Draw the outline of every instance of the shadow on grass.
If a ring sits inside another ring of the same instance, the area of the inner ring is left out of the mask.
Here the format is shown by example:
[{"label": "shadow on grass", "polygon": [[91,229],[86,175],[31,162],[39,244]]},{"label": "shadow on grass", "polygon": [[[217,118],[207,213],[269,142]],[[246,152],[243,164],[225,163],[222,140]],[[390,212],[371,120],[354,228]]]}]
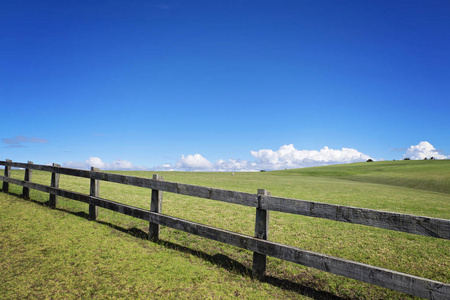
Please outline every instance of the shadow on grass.
[{"label": "shadow on grass", "polygon": [[[155,243],[167,248],[189,254],[208,261],[213,264],[234,273],[245,276],[251,277],[252,270],[241,263],[222,254],[217,254],[211,255],[199,250],[192,249],[175,243],[159,239]],[[267,275],[261,281],[282,289],[292,291],[304,296],[310,297],[314,299],[334,299],[338,300],[351,299],[337,296],[331,293],[323,291],[294,282],[288,279],[283,279]],[[128,234],[140,239],[149,240],[148,233],[140,229],[134,227],[130,229],[124,228],[108,222],[96,220],[97,223],[108,226],[115,230]],[[61,208],[53,208],[56,210],[76,216],[89,220],[89,214],[83,211],[76,212]],[[41,201],[25,198],[18,194],[10,193],[10,194],[39,205],[48,207],[50,201]]]},{"label": "shadow on grass", "polygon": [[[252,270],[239,262],[228,257],[228,256],[221,254],[210,255],[199,250],[195,250],[170,242],[162,240],[158,240],[157,243],[167,248],[187,253],[206,260],[217,266],[240,275],[251,277]],[[294,291],[299,294],[310,297],[314,299],[326,299],[341,300],[346,299],[324,291],[320,291],[316,289],[288,280],[266,275],[261,281],[285,290]]]},{"label": "shadow on grass", "polygon": [[27,198],[22,195],[23,194],[19,194],[12,192],[8,192],[9,195],[15,196],[22,199],[42,206],[47,206],[49,205],[49,201],[39,201],[31,198]]},{"label": "shadow on grass", "polygon": [[[199,250],[192,249],[175,243],[160,239],[154,242],[169,249],[189,254],[208,261],[217,266],[240,275],[251,277],[252,270],[241,263],[228,257],[228,256],[221,254],[217,254],[211,255]],[[328,299],[339,300],[350,299],[346,298],[340,297],[328,292],[318,290],[292,281],[287,279],[282,279],[271,276],[265,276],[261,281],[285,290],[294,291],[301,295],[310,297],[314,299]],[[135,227],[128,229],[103,221],[96,221],[100,224],[105,225],[122,232],[144,240],[149,240],[148,233]]]},{"label": "shadow on grass", "polygon": [[[41,206],[49,207],[49,201],[40,201],[33,199],[24,197],[22,194],[11,193],[11,191],[9,194],[17,197],[30,202],[37,204]],[[53,209],[67,213],[80,217],[84,218],[89,219],[89,214],[85,212],[81,211],[78,212],[70,211],[69,210],[56,207],[57,208],[53,208]]]}]

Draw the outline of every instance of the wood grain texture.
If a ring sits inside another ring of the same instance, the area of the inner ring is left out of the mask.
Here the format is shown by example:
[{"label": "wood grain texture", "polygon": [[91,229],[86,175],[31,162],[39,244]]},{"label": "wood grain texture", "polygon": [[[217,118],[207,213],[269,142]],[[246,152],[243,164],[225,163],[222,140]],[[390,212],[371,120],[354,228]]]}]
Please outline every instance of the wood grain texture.
[{"label": "wood grain texture", "polygon": [[[99,197],[99,191],[100,187],[99,184],[99,180],[94,179],[90,179],[90,196],[97,197]],[[98,216],[98,206],[95,205],[91,203],[89,205],[89,220],[96,220]],[[93,167],[91,167],[91,171],[99,172],[101,170],[100,169]]]},{"label": "wood grain texture", "polygon": [[[261,198],[262,195],[270,195],[270,193],[264,189],[258,189],[257,193],[258,195],[258,207],[256,208],[255,227],[255,233],[254,237],[259,239],[268,240],[269,228],[269,211],[260,208]],[[252,275],[253,277],[260,280],[264,277],[266,269],[266,255],[262,254],[263,253],[253,252]]]},{"label": "wood grain texture", "polygon": [[[12,163],[12,161],[8,159],[6,159],[5,163],[4,176],[6,177],[10,177],[11,175],[11,166],[6,163]],[[9,182],[5,181],[3,181],[2,190],[4,193],[8,193],[9,191]]]},{"label": "wood grain texture", "polygon": [[[56,188],[60,187],[59,186],[60,174],[56,172],[52,172],[51,179],[51,187]],[[58,196],[54,194],[50,194],[49,197],[49,205],[51,208],[55,208],[57,205],[57,198]],[[53,166],[52,166],[56,171],[59,166],[60,168],[60,165],[53,163]]]},{"label": "wood grain texture", "polygon": [[326,219],[381,228],[427,236],[446,239],[450,239],[450,220],[434,218],[382,211],[355,207],[335,205],[331,204],[301,200],[269,196],[262,196],[261,205],[263,209]]},{"label": "wood grain texture", "polygon": [[[152,189],[152,192],[150,210],[152,212],[161,213],[162,209],[163,193],[162,191],[154,189]],[[160,225],[156,223],[150,222],[149,223],[149,238],[153,240],[157,240],[159,239],[160,231]],[[156,180],[164,180],[164,178],[156,174],[153,174],[153,179]]]},{"label": "wood grain texture", "polygon": [[[24,181],[31,181],[32,179],[32,172],[33,170],[29,168],[26,168],[25,171],[24,177]],[[30,189],[26,187],[23,187],[22,197],[26,199],[29,199],[30,191]],[[34,162],[28,161],[27,165],[32,165],[33,163]]]}]

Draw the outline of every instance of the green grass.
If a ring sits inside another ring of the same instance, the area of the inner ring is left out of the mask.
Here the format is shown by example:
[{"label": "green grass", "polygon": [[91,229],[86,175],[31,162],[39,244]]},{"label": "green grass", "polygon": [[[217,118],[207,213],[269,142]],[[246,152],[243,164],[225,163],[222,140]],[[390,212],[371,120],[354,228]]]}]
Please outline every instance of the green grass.
[{"label": "green grass", "polygon": [[[404,294],[268,257],[267,280],[260,282],[249,278],[253,253],[241,249],[163,227],[160,242],[154,243],[143,238],[148,230],[149,223],[99,208],[99,222],[87,222],[88,205],[61,198],[55,211],[41,204],[48,200],[48,195],[31,190],[32,201],[28,201],[12,195],[0,194],[0,291],[5,299],[38,298],[186,298],[195,299],[238,298],[261,299],[269,298],[308,299],[346,298],[355,299],[398,299],[413,298]],[[397,161],[354,164],[260,173],[212,173],[156,172],[170,181],[255,193],[260,187],[278,196],[450,219],[450,198],[449,191],[450,169],[449,161]],[[271,212],[269,239],[277,242],[448,283],[450,282],[450,241],[362,226],[300,216]],[[247,207],[168,193],[164,193],[163,213],[253,236],[255,210]],[[100,197],[147,209],[150,205],[150,190],[105,182],[100,182]],[[89,193],[89,179],[61,176],[60,188]],[[33,182],[49,184],[51,174],[34,171]],[[151,177],[153,172],[116,172],[134,176]],[[12,170],[14,178],[23,178],[23,170]],[[11,185],[11,193],[20,194],[22,187]]]},{"label": "green grass", "polygon": [[413,188],[446,193],[450,195],[450,160],[418,160],[414,161],[389,161],[366,163],[358,163],[346,165],[338,165],[312,168],[287,170],[280,173],[314,176],[337,178],[357,181],[383,184]]}]

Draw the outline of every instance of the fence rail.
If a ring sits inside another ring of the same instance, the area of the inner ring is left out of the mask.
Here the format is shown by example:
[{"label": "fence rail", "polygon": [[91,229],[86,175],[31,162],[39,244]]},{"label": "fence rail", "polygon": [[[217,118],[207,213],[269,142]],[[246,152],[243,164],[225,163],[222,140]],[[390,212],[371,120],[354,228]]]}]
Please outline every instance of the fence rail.
[{"label": "fence rail", "polygon": [[[149,235],[151,239],[159,239],[161,225],[249,250],[254,252],[252,273],[255,278],[264,277],[267,255],[339,275],[424,298],[435,299],[450,299],[450,284],[436,281],[331,256],[313,252],[286,245],[268,241],[269,211],[276,211],[370,226],[450,240],[450,220],[403,214],[360,208],[271,196],[267,190],[258,190],[257,194],[246,193],[165,181],[161,176],[154,175],[152,179],[100,172],[100,170],[93,168],[89,171],[61,167],[55,164],[51,166],[20,163],[8,160],[0,162],[5,168],[4,176],[0,175],[0,179],[3,183],[3,192],[8,192],[9,184],[23,186],[23,196],[28,198],[30,189],[49,193],[49,205],[56,208],[58,196],[89,204],[89,219],[96,220],[99,207],[135,217],[149,222]],[[249,236],[161,214],[162,192],[168,192],[248,206],[256,208],[255,237]],[[152,197],[149,211],[99,197],[98,180],[152,189]],[[59,189],[59,174],[90,178],[90,195]],[[31,170],[47,171],[52,173],[51,186],[31,182]],[[11,178],[11,167],[26,169],[24,180]]]}]

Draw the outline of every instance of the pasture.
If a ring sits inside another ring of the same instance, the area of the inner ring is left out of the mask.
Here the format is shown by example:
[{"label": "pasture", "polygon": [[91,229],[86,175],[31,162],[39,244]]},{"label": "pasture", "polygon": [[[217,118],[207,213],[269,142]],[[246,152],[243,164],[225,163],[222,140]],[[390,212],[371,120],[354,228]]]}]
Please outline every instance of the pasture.
[{"label": "pasture", "polygon": [[[0,193],[0,279],[0,290],[6,298],[156,298],[231,298],[378,299],[382,298],[397,299],[413,298],[404,294],[268,257],[267,278],[261,282],[250,278],[252,253],[247,251],[168,228],[161,228],[161,240],[155,243],[146,239],[149,223],[99,208],[99,218],[95,223],[87,221],[88,204],[60,198],[57,209],[45,207],[49,195],[31,190],[31,200],[20,199],[21,187],[10,185],[11,195]],[[157,173],[169,181],[254,193],[259,189],[265,189],[278,196],[440,218],[450,219],[450,161],[433,161],[429,160],[362,163],[258,173],[214,173],[162,172],[112,172],[135,176],[151,178],[153,173]],[[301,216],[271,212],[269,240],[443,282],[450,283],[450,241],[375,228]],[[246,207],[165,192],[162,212],[177,217],[249,235],[254,233],[254,208]],[[146,209],[150,206],[151,190],[105,182],[100,182],[100,197]],[[89,194],[89,180],[61,175],[60,188]],[[33,182],[49,184],[51,174],[34,171]],[[12,170],[12,177],[23,179],[24,170]]]}]

